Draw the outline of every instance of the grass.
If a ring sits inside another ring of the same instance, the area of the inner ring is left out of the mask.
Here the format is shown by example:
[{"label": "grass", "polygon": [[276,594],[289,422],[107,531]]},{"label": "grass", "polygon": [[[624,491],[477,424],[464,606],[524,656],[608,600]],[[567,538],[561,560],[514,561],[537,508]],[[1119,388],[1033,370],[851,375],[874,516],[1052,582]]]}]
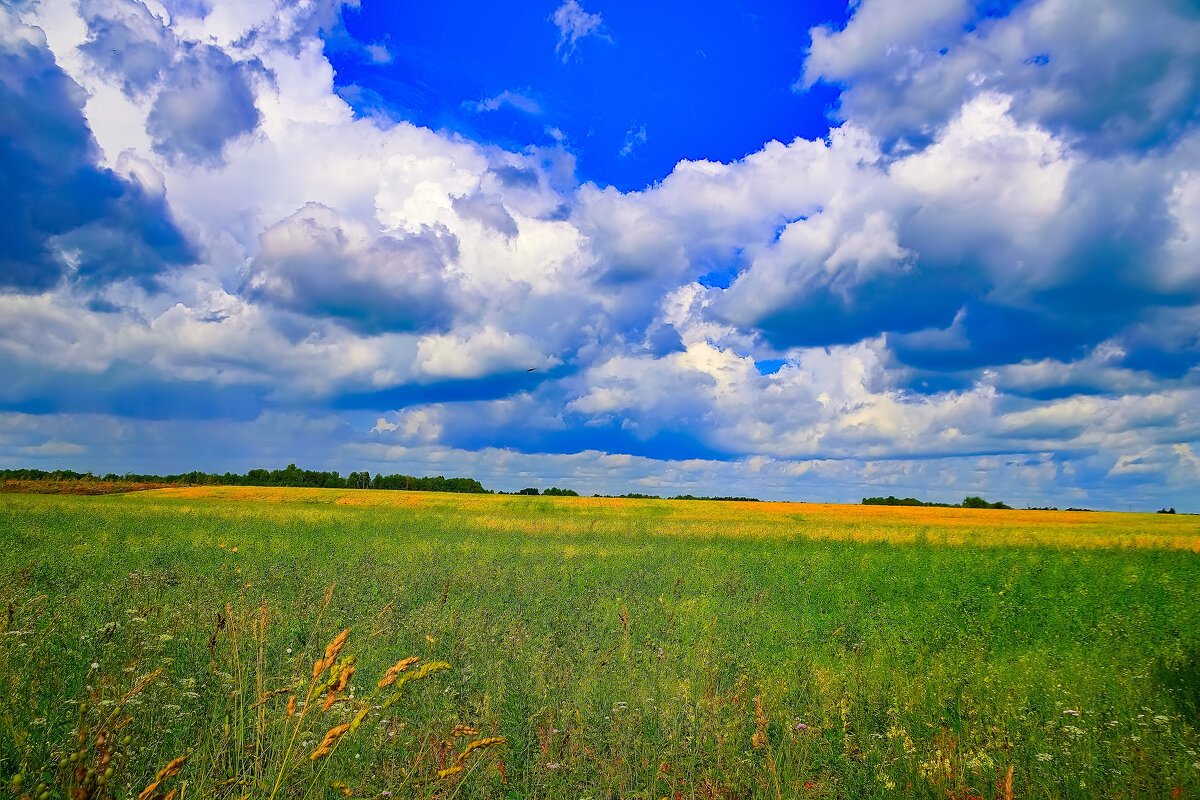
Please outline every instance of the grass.
[{"label": "grass", "polygon": [[[498,496],[231,487],[165,490],[105,497],[0,496],[0,614],[0,776],[17,795],[65,797],[70,789],[91,785],[90,796],[137,797],[175,758],[188,757],[148,795],[233,798],[279,797],[684,798],[871,797],[1200,797],[1198,726],[1200,518],[1184,516]],[[356,673],[327,709],[311,671],[341,630]],[[407,656],[452,667],[411,682],[392,706],[376,683]],[[328,755],[310,760],[330,730],[349,724],[366,708],[360,727],[343,732]]]}]

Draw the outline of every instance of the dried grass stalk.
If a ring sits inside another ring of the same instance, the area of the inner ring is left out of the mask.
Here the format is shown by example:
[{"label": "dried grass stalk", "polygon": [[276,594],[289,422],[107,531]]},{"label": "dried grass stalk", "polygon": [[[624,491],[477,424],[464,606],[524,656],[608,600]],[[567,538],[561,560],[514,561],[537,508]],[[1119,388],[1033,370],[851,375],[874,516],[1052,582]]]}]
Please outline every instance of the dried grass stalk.
[{"label": "dried grass stalk", "polygon": [[138,800],[147,800],[154,792],[160,784],[163,781],[178,774],[184,764],[189,756],[185,754],[176,758],[169,762],[166,766],[159,770],[154,781],[145,788],[138,796]]}]

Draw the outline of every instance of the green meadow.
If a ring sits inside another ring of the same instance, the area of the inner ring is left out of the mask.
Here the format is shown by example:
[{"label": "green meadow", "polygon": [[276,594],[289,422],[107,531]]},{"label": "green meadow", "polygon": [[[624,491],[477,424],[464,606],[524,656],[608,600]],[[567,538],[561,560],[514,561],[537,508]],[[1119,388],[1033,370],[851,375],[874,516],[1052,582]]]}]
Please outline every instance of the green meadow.
[{"label": "green meadow", "polygon": [[451,495],[375,491],[206,488],[100,496],[0,495],[0,794],[37,798],[707,798],[1200,798],[1200,517],[1189,516]]}]

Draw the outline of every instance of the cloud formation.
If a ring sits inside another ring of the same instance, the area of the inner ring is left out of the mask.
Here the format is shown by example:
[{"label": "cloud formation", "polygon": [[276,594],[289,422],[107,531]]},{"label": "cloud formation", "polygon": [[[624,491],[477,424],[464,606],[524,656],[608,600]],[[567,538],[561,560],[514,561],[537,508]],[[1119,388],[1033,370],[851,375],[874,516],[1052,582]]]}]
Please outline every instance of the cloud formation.
[{"label": "cloud formation", "polygon": [[[319,468],[471,475],[496,488],[572,483],[582,491],[723,494],[842,500],[891,493],[954,501],[973,493],[1031,505],[1180,505],[1194,494],[1200,424],[1200,144],[1197,114],[1197,15],[1178,3],[1105,0],[1092,12],[1065,0],[1028,0],[997,16],[980,17],[976,3],[862,1],[844,25],[816,28],[796,91],[824,82],[840,86],[837,116],[825,137],[768,142],[737,161],[682,160],[658,182],[634,193],[576,180],[573,143],[512,149],[350,108],[336,92],[323,38],[337,27],[341,3],[86,0],[77,7],[48,1],[0,11],[0,226],[0,372],[17,377],[0,388],[0,461],[160,471],[246,469],[277,458]],[[605,37],[602,18],[570,0],[555,11],[559,57],[568,62],[584,38]],[[510,108],[554,122],[529,90],[484,95],[478,113]],[[629,129],[626,156],[647,139],[644,129]],[[130,419],[153,431],[135,442],[124,426]],[[1067,24],[1083,14],[1104,21],[1088,30]]]},{"label": "cloud formation", "polygon": [[83,114],[84,90],[59,68],[40,30],[23,24],[6,8],[0,11],[0,127],[5,145],[0,149],[0,240],[0,288],[37,293],[53,287],[68,276],[84,284],[97,284],[129,278],[146,284],[165,269],[193,260],[195,251],[173,221],[163,198],[136,181],[128,179],[100,164],[100,153]]},{"label": "cloud formation", "polygon": [[320,204],[310,204],[263,232],[259,252],[250,266],[243,291],[248,298],[306,315],[336,318],[350,328],[369,333],[442,329],[455,318],[455,305],[462,302],[462,289],[446,269],[447,261],[457,256],[457,242],[452,235],[430,229],[399,237],[374,234],[364,226]]},{"label": "cloud formation", "polygon": [[915,7],[895,0],[864,0],[844,29],[815,28],[800,87],[807,87],[821,80],[844,85],[839,115],[866,124],[882,138],[927,139],[978,91],[999,92],[1013,98],[1014,112],[1021,121],[1034,122],[1092,151],[1107,152],[1165,144],[1196,123],[1200,105],[1200,12],[1190,4],[1168,2],[1133,3],[1117,0],[1081,3],[1076,0],[1042,0],[1018,4],[1007,17],[975,19],[975,4],[961,0],[938,0]]}]

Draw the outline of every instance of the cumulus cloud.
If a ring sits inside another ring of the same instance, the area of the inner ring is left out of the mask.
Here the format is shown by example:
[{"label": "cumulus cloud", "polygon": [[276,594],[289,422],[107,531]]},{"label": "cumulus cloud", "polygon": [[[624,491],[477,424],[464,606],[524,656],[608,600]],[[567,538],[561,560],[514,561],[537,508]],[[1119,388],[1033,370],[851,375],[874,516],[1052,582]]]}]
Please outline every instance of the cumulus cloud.
[{"label": "cumulus cloud", "polygon": [[154,87],[171,64],[177,44],[175,37],[160,18],[156,16],[142,3],[129,0],[86,0],[80,4],[80,12],[88,26],[88,40],[79,48],[102,73],[119,81],[124,91],[131,94],[138,94]]},{"label": "cumulus cloud", "polygon": [[7,145],[0,152],[0,185],[3,233],[0,254],[0,287],[22,291],[43,291],[69,275],[89,284],[128,278],[146,282],[164,270],[194,259],[194,250],[176,226],[162,199],[100,164],[100,153],[82,112],[84,90],[59,68],[40,30],[22,24],[12,12],[0,9],[0,127]]},{"label": "cumulus cloud", "polygon": [[488,325],[474,332],[424,336],[418,344],[417,367],[425,375],[435,378],[451,378],[455,379],[474,378],[517,370],[526,371],[550,367],[560,362],[555,358],[541,353],[530,338],[521,334],[515,335]]},{"label": "cumulus cloud", "polygon": [[[844,125],[820,151],[794,142],[794,161],[808,161],[805,172],[828,176],[800,217],[782,226],[775,240],[742,248],[751,260],[713,308],[736,326],[758,328],[777,347],[846,343],[882,333],[892,333],[897,355],[921,368],[955,370],[1048,357],[1072,359],[1137,322],[1151,308],[1196,301],[1195,272],[1167,266],[1162,244],[1179,226],[1165,201],[1174,182],[1187,181],[1177,152],[1141,158],[1085,159],[1043,128],[1018,122],[1010,112],[1011,98],[984,91],[965,104],[924,149],[889,157],[873,137]],[[747,168],[738,163],[713,171],[738,172]]]},{"label": "cumulus cloud", "polygon": [[188,45],[172,66],[147,118],[147,129],[153,138],[155,151],[171,159],[180,158],[196,162],[219,161],[228,142],[255,129],[260,119],[250,81],[256,65],[235,63],[222,49],[206,45]]},{"label": "cumulus cloud", "polygon": [[882,137],[920,141],[928,138],[980,88],[1013,96],[1016,115],[1104,153],[1125,147],[1155,146],[1195,124],[1200,106],[1200,17],[1192,7],[1167,0],[1148,2],[1055,0],[1021,3],[1007,16],[976,20],[975,4],[957,0],[922,3],[918,9],[894,0],[868,0],[858,5],[844,29],[816,28],[800,87],[822,80],[843,85],[839,115],[867,124]]},{"label": "cumulus cloud", "polygon": [[454,317],[456,307],[463,302],[463,290],[447,267],[457,254],[457,240],[444,232],[428,229],[411,235],[391,236],[372,233],[366,226],[320,204],[310,204],[263,232],[260,249],[248,272],[244,289],[251,298],[306,315],[334,317],[349,327],[365,332],[425,330],[447,326]]}]

